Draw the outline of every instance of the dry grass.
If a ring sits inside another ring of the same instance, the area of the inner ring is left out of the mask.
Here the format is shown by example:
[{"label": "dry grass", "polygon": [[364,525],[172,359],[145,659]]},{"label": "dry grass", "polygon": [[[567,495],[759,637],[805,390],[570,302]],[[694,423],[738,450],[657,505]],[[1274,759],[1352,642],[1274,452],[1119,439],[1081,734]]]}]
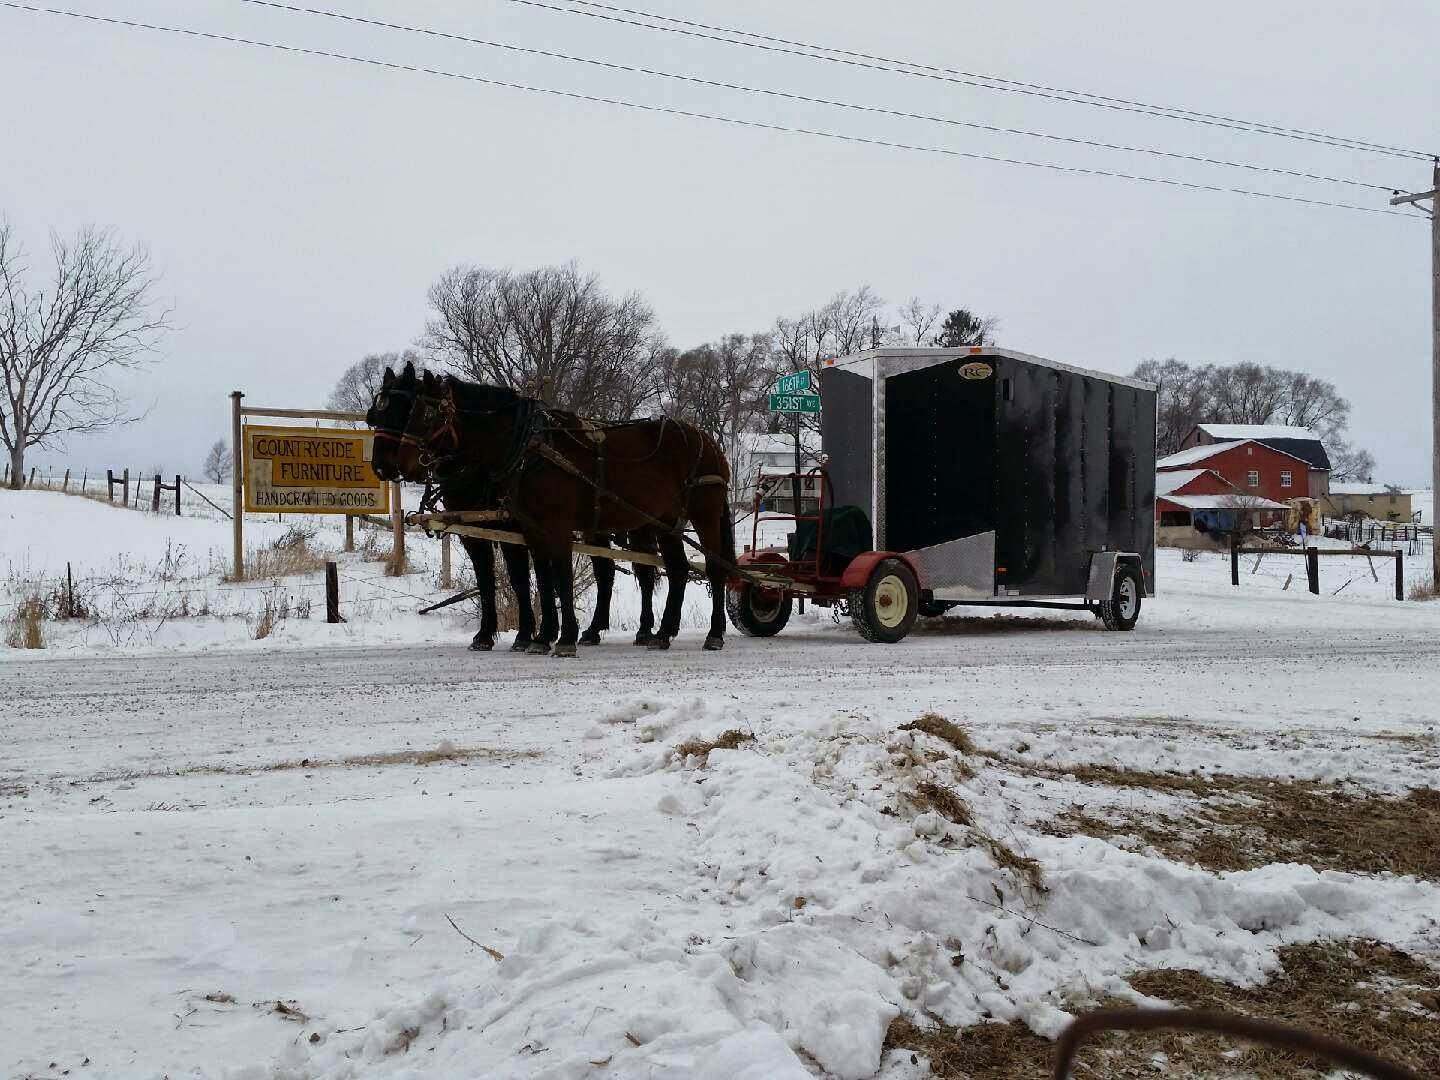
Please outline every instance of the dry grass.
[{"label": "dry grass", "polygon": [[1408,591],[1408,598],[1413,601],[1432,601],[1440,598],[1440,594],[1433,578],[1425,578],[1412,582]]},{"label": "dry grass", "polygon": [[[1397,950],[1367,940],[1289,945],[1278,951],[1283,971],[1261,987],[1241,988],[1188,971],[1165,970],[1142,972],[1128,979],[1137,991],[1182,1007],[1216,1009],[1287,1023],[1338,1036],[1427,1075],[1434,1073],[1440,1058],[1440,977],[1436,970]],[[1247,1076],[1267,1080],[1334,1075],[1333,1069],[1290,1052],[1267,1050],[1215,1036],[1172,1032],[1108,1034],[1085,1043],[1073,1070],[1076,1077],[1119,1078]],[[927,1056],[934,1077],[974,1080],[1042,1080],[1049,1075],[1053,1044],[1019,1023],[984,1022],[961,1030],[941,1024],[924,1028],[901,1016],[891,1023],[885,1046]],[[1114,1005],[1113,1000],[1087,1004]]]},{"label": "dry grass", "polygon": [[913,722],[899,726],[899,731],[919,731],[940,739],[964,754],[975,754],[976,748],[969,734],[963,728],[951,721],[935,713],[926,713]]},{"label": "dry grass", "polygon": [[5,642],[10,648],[34,649],[45,649],[44,621],[49,614],[46,602],[41,596],[32,595],[24,598],[6,620]]},{"label": "dry grass", "polygon": [[540,751],[519,751],[499,750],[487,747],[458,747],[446,741],[435,748],[420,750],[409,749],[333,758],[310,758],[292,759],[261,765],[197,765],[171,769],[128,771],[96,775],[71,781],[72,786],[196,775],[253,775],[261,773],[330,768],[356,768],[404,765],[424,766],[441,763],[463,763],[476,758],[498,761],[530,760],[541,756]]},{"label": "dry grass", "polygon": [[998,867],[1010,872],[1013,876],[1036,893],[1043,893],[1048,891],[1044,883],[1042,870],[1038,861],[1031,857],[1020,854],[1003,842],[993,837],[980,833],[980,840]]},{"label": "dry grass", "polygon": [[915,791],[907,796],[920,812],[934,811],[957,825],[970,826],[974,824],[973,814],[968,804],[953,791],[945,786],[926,781],[917,784]]},{"label": "dry grass", "polygon": [[332,561],[336,553],[331,549],[317,545],[308,537],[302,536],[297,540],[279,547],[280,541],[275,544],[258,547],[246,547],[243,576],[236,578],[233,567],[221,579],[232,584],[239,581],[272,580],[290,576],[317,574],[323,572],[326,561]]},{"label": "dry grass", "polygon": [[736,729],[729,729],[713,740],[690,740],[680,744],[675,749],[675,754],[678,760],[683,761],[693,756],[699,758],[702,766],[708,763],[708,755],[716,749],[731,750],[736,749],[743,744],[753,741],[753,736]]},{"label": "dry grass", "polygon": [[1064,768],[1027,766],[1028,771],[1110,786],[1153,790],[1199,798],[1180,818],[1131,810],[1104,810],[1104,818],[1077,808],[1061,814],[1046,830],[1063,836],[1078,833],[1106,838],[1132,836],[1170,858],[1217,870],[1249,869],[1275,862],[1302,862],[1319,868],[1368,873],[1394,872],[1440,881],[1440,792],[1421,788],[1402,798],[1387,798],[1309,781],[1290,781],[1219,774],[1206,777],[1124,770],[1103,764]]}]

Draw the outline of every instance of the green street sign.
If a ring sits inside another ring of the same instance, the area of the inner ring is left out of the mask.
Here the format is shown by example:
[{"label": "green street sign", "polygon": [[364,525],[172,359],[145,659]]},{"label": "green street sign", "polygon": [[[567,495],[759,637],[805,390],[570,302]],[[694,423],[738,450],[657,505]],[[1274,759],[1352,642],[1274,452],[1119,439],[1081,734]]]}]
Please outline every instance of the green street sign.
[{"label": "green street sign", "polygon": [[782,395],[791,395],[801,391],[809,391],[812,387],[812,374],[807,370],[783,376],[778,381],[775,394]]},{"label": "green street sign", "polygon": [[818,395],[812,394],[795,394],[775,393],[770,395],[769,402],[769,411],[781,413],[820,413],[820,399]]}]

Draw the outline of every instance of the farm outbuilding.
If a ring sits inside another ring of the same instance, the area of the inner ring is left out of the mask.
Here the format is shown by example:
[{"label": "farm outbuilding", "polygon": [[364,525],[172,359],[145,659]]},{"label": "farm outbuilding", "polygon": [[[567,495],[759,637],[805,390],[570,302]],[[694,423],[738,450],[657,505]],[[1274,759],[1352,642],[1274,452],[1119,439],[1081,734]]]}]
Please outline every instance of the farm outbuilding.
[{"label": "farm outbuilding", "polygon": [[1413,518],[1411,495],[1394,486],[1369,483],[1332,483],[1329,494],[1321,501],[1326,516],[1337,518],[1361,517],[1378,521],[1411,522]]}]

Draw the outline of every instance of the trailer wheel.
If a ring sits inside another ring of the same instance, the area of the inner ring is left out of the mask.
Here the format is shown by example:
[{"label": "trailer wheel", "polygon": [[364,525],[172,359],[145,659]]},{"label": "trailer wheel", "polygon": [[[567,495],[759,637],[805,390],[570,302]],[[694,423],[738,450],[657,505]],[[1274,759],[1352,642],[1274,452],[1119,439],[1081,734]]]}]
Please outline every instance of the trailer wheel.
[{"label": "trailer wheel", "polygon": [[920,591],[915,575],[902,560],[891,558],[882,560],[874,569],[865,587],[850,590],[848,605],[853,624],[862,637],[869,642],[894,643],[903,639],[913,626],[919,613]]},{"label": "trailer wheel", "polygon": [[1116,569],[1110,599],[1100,601],[1098,614],[1108,631],[1129,631],[1134,628],[1139,618],[1144,590],[1139,568],[1132,563],[1121,563]]},{"label": "trailer wheel", "polygon": [[736,588],[726,589],[725,608],[730,621],[737,631],[746,636],[757,637],[769,637],[778,634],[787,623],[792,611],[792,596],[778,589],[758,587],[747,582]]}]

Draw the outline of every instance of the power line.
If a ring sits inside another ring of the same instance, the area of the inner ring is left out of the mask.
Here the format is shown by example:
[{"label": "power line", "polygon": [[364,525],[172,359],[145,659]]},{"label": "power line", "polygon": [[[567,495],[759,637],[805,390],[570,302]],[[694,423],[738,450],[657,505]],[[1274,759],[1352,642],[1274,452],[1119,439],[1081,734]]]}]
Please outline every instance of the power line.
[{"label": "power line", "polygon": [[249,4],[290,13],[313,15],[352,23],[608,69],[711,87],[883,116],[915,120],[982,131],[994,134],[1015,135],[1093,148],[1151,155],[1170,159],[1392,192],[1394,186],[1247,162],[1227,160],[1198,155],[1008,127],[877,106],[811,96],[795,92],[722,81],[476,37],[438,29],[391,22],[338,11],[303,6],[272,0],[241,0]]},{"label": "power line", "polygon": [[1368,213],[1409,217],[1394,210],[1292,195],[1086,167],[1072,166],[806,128],[789,126],[522,83],[375,58],[242,37],[209,31],[169,26],[22,3],[12,0],[0,0],[0,7],[32,13],[67,17],[89,22],[164,33],[353,63],[388,70],[407,72],[652,113],[704,120],[759,130],[824,138],[848,143],[1011,165],[1070,174],[1114,178],[1189,190],[1234,194],[1285,202]]},{"label": "power line", "polygon": [[[589,0],[570,0],[572,8],[541,0],[509,0],[522,5],[761,50],[980,88],[1072,103],[1290,139],[1347,150],[1368,152],[1418,160],[1430,160],[1429,152],[1174,107],[1143,102],[901,60],[685,20]],[[634,15],[670,25],[657,25],[626,17]]]}]

